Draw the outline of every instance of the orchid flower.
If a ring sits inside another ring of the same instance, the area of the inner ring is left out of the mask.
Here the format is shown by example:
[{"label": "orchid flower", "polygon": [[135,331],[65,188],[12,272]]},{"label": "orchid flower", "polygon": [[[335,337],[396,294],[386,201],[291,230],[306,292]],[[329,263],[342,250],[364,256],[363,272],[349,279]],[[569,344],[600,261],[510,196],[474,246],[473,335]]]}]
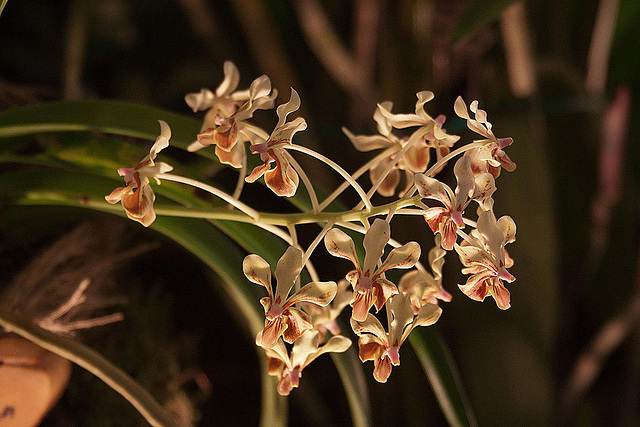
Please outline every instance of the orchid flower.
[{"label": "orchid flower", "polygon": [[471,275],[464,285],[458,285],[462,292],[470,298],[477,301],[483,301],[487,295],[491,295],[499,308],[505,310],[510,307],[510,294],[502,282],[513,282],[516,278],[506,270],[514,263],[506,253],[505,244],[515,241],[516,226],[513,220],[508,216],[502,216],[497,222],[491,210],[480,212],[478,219],[476,237],[472,239],[473,243],[466,241],[461,245],[455,245],[455,249],[458,254],[463,265],[462,273]]},{"label": "orchid flower", "polygon": [[442,312],[441,308],[433,304],[422,305],[415,317],[410,295],[398,294],[390,298],[388,302],[388,333],[374,314],[368,313],[365,320],[359,321],[351,318],[351,325],[354,331],[359,337],[359,356],[362,362],[373,360],[374,364],[373,376],[379,383],[385,383],[391,373],[392,367],[400,364],[399,350],[403,343],[415,327],[432,325],[438,320]]},{"label": "orchid flower", "polygon": [[433,232],[440,234],[442,238],[441,243],[442,248],[446,250],[452,250],[457,238],[457,230],[464,227],[463,213],[471,201],[475,200],[482,204],[489,203],[490,198],[496,188],[493,177],[487,173],[476,176],[472,172],[470,159],[466,157],[461,157],[454,166],[454,173],[458,182],[454,193],[450,187],[436,179],[420,174],[416,175],[415,183],[419,193],[424,199],[432,199],[441,202],[445,207],[431,207],[424,210],[424,218]]},{"label": "orchid flower", "polygon": [[272,291],[270,266],[264,259],[255,254],[249,255],[243,260],[243,270],[246,277],[252,282],[263,286],[267,289],[268,296],[261,299],[260,302],[264,308],[266,317],[264,329],[256,336],[256,344],[269,349],[275,345],[281,335],[287,343],[292,343],[296,340],[307,330],[312,329],[310,315],[293,306],[298,303],[306,302],[321,306],[327,306],[336,295],[337,287],[336,282],[311,282],[290,296],[289,294],[303,268],[303,254],[301,250],[295,247],[289,247],[278,261],[275,271],[275,275],[277,283],[275,292]]},{"label": "orchid flower", "polygon": [[421,250],[419,244],[415,242],[410,242],[400,247],[393,249],[379,267],[375,267],[381,260],[386,245],[390,238],[390,226],[388,222],[381,219],[376,219],[365,235],[363,242],[365,250],[365,258],[361,267],[357,257],[353,240],[341,230],[334,228],[327,233],[324,240],[328,252],[337,257],[346,258],[354,264],[355,268],[346,275],[346,279],[350,282],[354,290],[354,295],[350,304],[352,308],[352,318],[357,321],[364,321],[373,304],[379,312],[389,297],[398,293],[397,286],[385,278],[385,271],[394,268],[400,268],[404,269],[413,267],[419,259]]},{"label": "orchid flower", "polygon": [[[252,153],[259,153],[263,164],[256,167],[245,180],[250,183],[254,182],[263,175],[265,176],[265,183],[273,192],[280,196],[290,197],[295,194],[299,181],[298,175],[289,162],[285,149],[292,144],[291,139],[296,132],[306,129],[307,125],[304,119],[299,117],[290,122],[286,122],[287,116],[300,108],[300,99],[298,93],[292,88],[289,102],[278,106],[277,113],[279,120],[274,130],[268,139],[251,144],[250,148]],[[277,167],[270,169],[270,162],[275,162]]]},{"label": "orchid flower", "polygon": [[438,236],[436,244],[429,252],[428,257],[432,274],[418,270],[412,270],[402,276],[398,284],[398,288],[401,293],[409,295],[414,309],[414,314],[417,314],[421,307],[426,304],[438,304],[438,299],[447,302],[451,301],[451,295],[442,286],[442,268],[444,264],[444,258],[446,251],[441,248]]},{"label": "orchid flower", "polygon": [[279,377],[278,386],[278,393],[285,396],[289,395],[292,389],[299,387],[299,380],[302,375],[302,370],[318,357],[325,353],[331,352],[340,353],[346,351],[351,345],[351,341],[347,338],[343,336],[332,336],[325,345],[320,346],[318,331],[307,331],[298,339],[294,342],[290,357],[282,340],[278,340],[276,344],[271,348],[265,348],[270,375]]},{"label": "orchid flower", "polygon": [[185,101],[190,108],[195,112],[209,110],[205,117],[203,130],[212,126],[207,126],[208,123],[213,123],[213,119],[218,116],[229,117],[235,112],[238,106],[249,100],[249,90],[236,91],[240,80],[240,75],[236,66],[230,61],[225,61],[223,66],[224,78],[221,84],[216,88],[215,93],[203,87],[199,93],[190,93],[185,96]]},{"label": "orchid flower", "polygon": [[[362,135],[355,135],[345,128],[342,129],[358,151],[368,151],[396,146],[398,150],[410,143],[412,144],[392,168],[379,186],[377,192],[383,196],[388,197],[393,196],[400,181],[400,171],[404,171],[406,176],[406,186],[398,195],[403,196],[413,184],[413,178],[416,173],[426,172],[430,159],[430,148],[435,148],[438,159],[447,154],[459,137],[448,135],[442,128],[445,119],[443,115],[434,119],[424,111],[424,105],[433,98],[433,93],[425,91],[416,94],[418,99],[415,106],[415,114],[391,114],[393,104],[389,101],[378,104],[378,108],[374,114],[379,134],[370,136]],[[388,158],[384,159],[370,170],[370,178],[372,183],[377,182],[390,163],[395,161],[396,154],[392,153]],[[392,133],[393,128],[402,129],[416,126],[420,127],[409,137],[400,138]]]},{"label": "orchid flower", "polygon": [[511,173],[515,169],[516,165],[503,150],[505,148],[513,143],[513,138],[497,138],[492,131],[492,124],[487,121],[487,115],[485,111],[478,108],[478,101],[474,100],[469,107],[475,118],[471,117],[468,111],[465,103],[462,97],[458,97],[455,102],[454,107],[456,114],[467,121],[468,128],[473,131],[484,137],[484,145],[469,151],[464,155],[471,159],[472,169],[474,174],[491,173],[495,179],[498,177],[502,167]]},{"label": "orchid flower", "polygon": [[206,118],[202,131],[197,136],[197,140],[188,147],[188,151],[196,151],[206,146],[212,145],[216,146],[215,152],[221,162],[236,168],[241,167],[246,155],[245,151],[244,142],[248,141],[252,142],[257,138],[266,138],[266,134],[262,129],[246,122],[259,109],[272,109],[277,92],[271,88],[271,82],[269,78],[263,75],[255,80],[248,89],[248,100],[229,116],[218,114],[224,111],[219,110],[217,115]]},{"label": "orchid flower", "polygon": [[332,335],[338,335],[341,330],[336,320],[346,306],[348,306],[353,297],[352,292],[348,289],[350,285],[347,280],[341,279],[337,284],[337,292],[333,300],[329,305],[322,307],[314,304],[302,303],[305,312],[311,316],[313,328],[319,332],[318,338],[320,343],[324,342],[324,338],[328,331]]},{"label": "orchid flower", "polygon": [[158,175],[171,171],[173,167],[164,162],[154,163],[157,153],[168,146],[171,135],[171,129],[166,122],[159,120],[161,132],[147,155],[133,168],[118,168],[118,174],[124,178],[127,187],[118,187],[104,198],[109,203],[114,204],[121,201],[126,214],[129,218],[138,222],[147,227],[154,221],[156,216],[153,207],[155,195],[150,185],[150,178],[154,178],[159,185],[160,183]]}]

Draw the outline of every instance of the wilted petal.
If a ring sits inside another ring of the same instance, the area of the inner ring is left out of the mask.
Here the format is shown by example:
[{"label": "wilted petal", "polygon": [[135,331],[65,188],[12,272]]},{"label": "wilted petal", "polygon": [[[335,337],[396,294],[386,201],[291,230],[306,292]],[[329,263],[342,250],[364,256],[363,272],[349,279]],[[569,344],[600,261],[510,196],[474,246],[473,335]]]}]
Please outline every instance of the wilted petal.
[{"label": "wilted petal", "polygon": [[359,262],[356,253],[354,242],[346,233],[341,230],[333,227],[325,236],[324,241],[327,251],[334,256],[349,259],[353,264],[359,271]]},{"label": "wilted petal", "polygon": [[381,113],[387,120],[389,124],[393,127],[397,129],[401,129],[414,126],[421,126],[425,124],[424,119],[420,117],[415,114],[393,114],[389,111],[382,105],[378,103],[378,109]]}]

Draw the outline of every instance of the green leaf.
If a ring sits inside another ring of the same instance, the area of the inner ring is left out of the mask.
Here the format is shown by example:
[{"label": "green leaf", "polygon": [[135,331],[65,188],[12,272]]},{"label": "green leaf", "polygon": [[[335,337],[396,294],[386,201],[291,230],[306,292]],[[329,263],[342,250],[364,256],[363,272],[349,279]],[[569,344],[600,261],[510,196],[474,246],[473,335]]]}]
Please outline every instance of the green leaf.
[{"label": "green leaf", "polygon": [[457,370],[449,352],[446,347],[437,328],[432,326],[415,328],[409,336],[409,340],[426,374],[443,413],[451,426],[467,426],[478,425],[462,387]]},{"label": "green leaf", "polygon": [[471,36],[477,30],[496,21],[501,13],[516,0],[472,0],[468,2],[466,7],[457,19],[452,32],[452,37],[453,41],[457,42],[464,38]]},{"label": "green leaf", "polygon": [[158,426],[178,426],[175,422],[146,390],[125,373],[95,351],[74,340],[43,329],[30,321],[22,318],[4,307],[0,307],[0,325],[8,331],[13,332],[49,351],[69,360],[90,372],[100,379],[130,402],[151,425]]}]

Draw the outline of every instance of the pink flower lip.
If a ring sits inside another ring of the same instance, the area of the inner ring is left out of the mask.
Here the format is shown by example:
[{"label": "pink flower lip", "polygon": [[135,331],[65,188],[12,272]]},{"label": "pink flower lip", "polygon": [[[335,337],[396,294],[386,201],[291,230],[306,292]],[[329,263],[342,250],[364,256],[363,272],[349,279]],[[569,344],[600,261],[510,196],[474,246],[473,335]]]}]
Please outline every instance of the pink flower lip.
[{"label": "pink flower lip", "polygon": [[498,278],[499,278],[509,283],[514,282],[515,278],[512,274],[507,271],[506,268],[502,267],[498,272]]},{"label": "pink flower lip", "polygon": [[451,218],[458,227],[463,228],[464,226],[464,222],[462,214],[462,211],[458,210],[454,210],[451,214]]},{"label": "pink flower lip", "polygon": [[393,365],[396,366],[400,364],[399,349],[399,348],[395,346],[388,350],[387,355]]}]

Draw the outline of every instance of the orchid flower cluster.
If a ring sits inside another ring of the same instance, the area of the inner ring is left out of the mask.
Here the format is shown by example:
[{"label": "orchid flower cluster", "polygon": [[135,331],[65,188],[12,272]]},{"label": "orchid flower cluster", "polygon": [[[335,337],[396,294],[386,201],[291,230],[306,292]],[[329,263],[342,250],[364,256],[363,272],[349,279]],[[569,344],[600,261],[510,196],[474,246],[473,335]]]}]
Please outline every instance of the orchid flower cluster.
[{"label": "orchid flower cluster", "polygon": [[[168,124],[160,120],[161,133],[147,156],[135,167],[118,169],[126,184],[105,197],[109,203],[121,202],[128,217],[148,227],[155,219],[152,181],[169,180],[200,188],[227,202],[232,210],[224,209],[224,218],[253,223],[283,239],[289,246],[275,266],[273,283],[271,266],[258,254],[249,254],[242,263],[246,279],[266,289],[266,296],[259,300],[264,309],[264,328],[256,335],[256,344],[265,351],[271,375],[278,376],[278,392],[285,396],[298,386],[304,368],[323,353],[347,351],[352,341],[343,335],[337,317],[350,306],[349,325],[358,338],[359,357],[363,362],[373,360],[373,377],[380,382],[386,382],[394,366],[400,365],[400,348],[415,327],[433,325],[443,313],[439,303],[452,300],[443,286],[443,267],[446,252],[456,252],[469,279],[458,288],[472,300],[482,301],[491,295],[500,309],[510,308],[510,295],[505,285],[516,279],[506,270],[514,264],[504,247],[515,240],[516,225],[508,215],[496,219],[493,211],[495,182],[502,170],[514,171],[515,165],[504,151],[513,139],[496,137],[486,114],[474,100],[468,107],[460,97],[455,101],[454,110],[480,138],[457,148],[460,137],[448,134],[444,128],[445,116],[431,117],[424,107],[434,96],[430,91],[418,92],[414,114],[392,114],[392,102],[381,102],[373,115],[379,133],[372,135],[356,135],[344,127],[343,132],[357,150],[380,152],[351,175],[331,159],[293,142],[294,135],[308,126],[303,118],[288,119],[302,104],[296,91],[291,89],[289,101],[276,107],[277,123],[271,133],[250,122],[256,112],[274,108],[277,92],[266,75],[255,79],[247,90],[238,90],[240,75],[233,62],[224,63],[224,80],[215,91],[203,89],[184,98],[194,112],[205,111],[203,127],[187,150],[195,151],[212,146],[220,162],[236,169],[240,175],[233,195],[196,180],[170,174],[172,167],[155,159],[160,151],[168,146],[172,133]],[[264,177],[264,184],[278,196],[294,197],[301,180],[307,189],[312,209],[301,214],[272,214],[259,211],[240,201],[243,185]],[[424,266],[421,260],[421,245],[416,242],[400,243],[391,238],[391,220],[398,215],[422,215],[435,238]],[[332,168],[346,181],[321,203],[309,178],[290,152],[308,154]],[[322,243],[331,255],[351,261],[353,269],[322,282],[310,258]],[[362,201],[352,209],[339,212],[325,210],[347,187],[353,187]],[[323,229],[306,249],[297,240],[296,225],[315,222]],[[435,178],[437,174],[453,161],[456,189]],[[385,276],[392,269],[407,270],[395,284]],[[376,193],[394,201],[378,206],[372,205],[371,198]],[[259,155],[259,165],[247,174],[248,156]],[[366,193],[357,180],[368,172],[371,185]],[[212,208],[206,218],[215,219],[223,210]],[[364,238],[354,240],[346,231],[364,234]],[[312,279],[302,286],[303,277]]]}]

